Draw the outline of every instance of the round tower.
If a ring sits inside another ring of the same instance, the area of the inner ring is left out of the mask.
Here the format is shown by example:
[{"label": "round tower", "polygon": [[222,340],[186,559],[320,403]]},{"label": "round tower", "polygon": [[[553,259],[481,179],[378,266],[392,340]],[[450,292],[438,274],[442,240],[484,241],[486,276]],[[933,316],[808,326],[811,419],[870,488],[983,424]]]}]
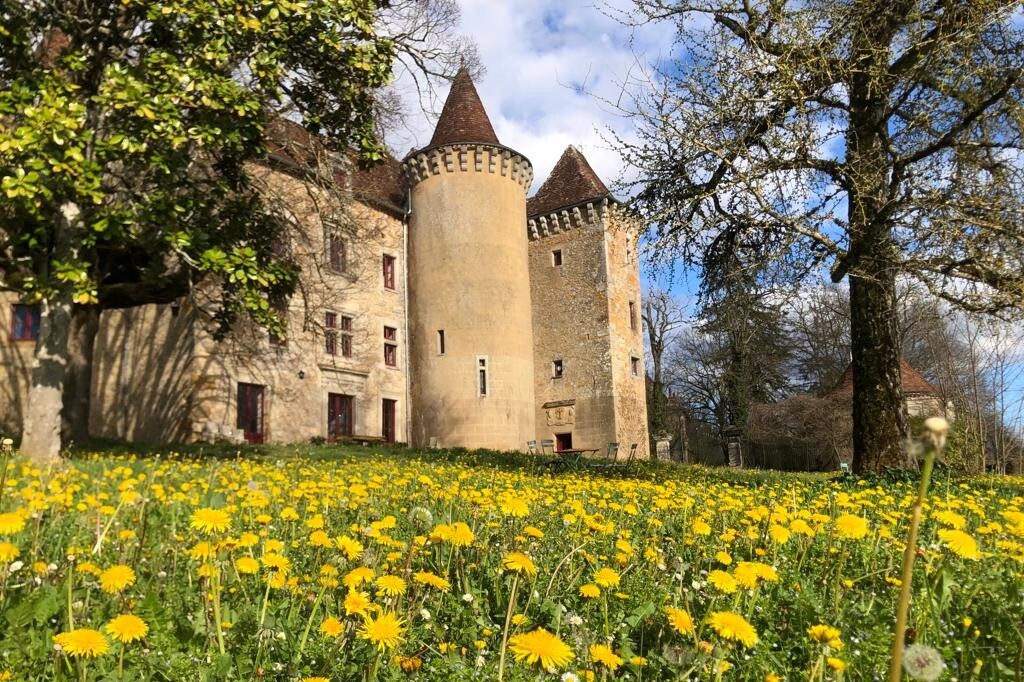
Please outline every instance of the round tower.
[{"label": "round tower", "polygon": [[526,221],[526,194],[532,180],[532,166],[524,156],[500,144],[466,70],[456,76],[429,146],[409,154],[404,163],[410,186],[408,257],[411,437],[413,445],[521,450],[535,435],[533,347]]}]

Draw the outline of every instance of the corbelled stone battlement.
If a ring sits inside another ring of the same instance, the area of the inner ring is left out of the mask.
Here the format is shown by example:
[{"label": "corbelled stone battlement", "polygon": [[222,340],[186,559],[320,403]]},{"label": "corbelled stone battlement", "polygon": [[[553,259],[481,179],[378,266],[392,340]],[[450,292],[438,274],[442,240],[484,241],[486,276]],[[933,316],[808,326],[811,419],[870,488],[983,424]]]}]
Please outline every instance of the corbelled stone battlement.
[{"label": "corbelled stone battlement", "polygon": [[444,173],[469,172],[499,174],[518,182],[526,193],[533,182],[533,167],[529,160],[521,154],[500,144],[473,143],[456,143],[427,148],[410,154],[403,163],[408,181],[413,185],[430,177]]},{"label": "corbelled stone battlement", "polygon": [[595,201],[589,201],[578,205],[565,208],[545,214],[532,216],[528,219],[527,230],[528,239],[532,241],[564,232],[577,228],[585,224],[593,224],[605,218],[611,205],[611,200],[606,198]]}]

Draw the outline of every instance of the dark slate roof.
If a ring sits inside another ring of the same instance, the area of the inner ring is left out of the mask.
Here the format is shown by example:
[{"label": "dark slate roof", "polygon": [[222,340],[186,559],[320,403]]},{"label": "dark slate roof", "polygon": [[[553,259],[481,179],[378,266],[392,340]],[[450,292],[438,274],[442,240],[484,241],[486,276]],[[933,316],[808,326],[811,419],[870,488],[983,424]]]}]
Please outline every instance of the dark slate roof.
[{"label": "dark slate roof", "polygon": [[468,71],[462,67],[455,77],[430,142],[429,147],[460,143],[481,143],[500,144]]},{"label": "dark slate roof", "polygon": [[582,153],[570,145],[564,152],[547,179],[534,196],[528,200],[527,209],[528,216],[542,215],[590,201],[611,198],[611,193],[594,171]]},{"label": "dark slate roof", "polygon": [[[361,168],[356,152],[352,151],[348,153],[348,169],[341,163],[334,171],[334,180],[343,187],[351,177],[351,189],[355,199],[400,216],[403,212],[406,188],[401,162],[388,154],[380,161]],[[278,118],[268,124],[266,131],[268,159],[291,168],[307,168],[316,163],[317,156],[327,151],[328,147],[325,140],[311,134],[302,125],[288,119]]]},{"label": "dark slate roof", "polygon": [[[905,360],[900,358],[900,369],[902,390],[905,395],[925,395],[940,396],[940,391],[930,383]],[[853,370],[852,363],[846,369],[836,386],[827,393],[828,397],[846,393],[853,393]]]}]

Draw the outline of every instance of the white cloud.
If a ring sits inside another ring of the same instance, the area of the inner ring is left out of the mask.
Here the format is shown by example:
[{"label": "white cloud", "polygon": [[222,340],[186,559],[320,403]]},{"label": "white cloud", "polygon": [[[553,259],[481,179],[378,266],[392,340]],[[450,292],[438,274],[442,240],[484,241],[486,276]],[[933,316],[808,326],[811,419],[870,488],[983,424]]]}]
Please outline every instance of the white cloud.
[{"label": "white cloud", "polygon": [[[613,0],[598,6],[577,0],[460,0],[462,11],[461,31],[476,41],[486,74],[476,85],[500,142],[524,154],[533,163],[535,180],[531,193],[536,192],[567,145],[572,144],[582,151],[602,179],[610,185],[619,178],[623,169],[620,157],[601,136],[610,128],[627,139],[631,138],[629,122],[613,113],[601,99],[615,100],[629,72],[660,58],[670,50],[674,28],[668,24],[651,24],[631,31],[607,15],[608,10],[626,10],[633,4],[628,0]],[[394,131],[388,142],[400,157],[410,149],[428,144],[435,120],[419,113],[410,120],[408,130]]]}]

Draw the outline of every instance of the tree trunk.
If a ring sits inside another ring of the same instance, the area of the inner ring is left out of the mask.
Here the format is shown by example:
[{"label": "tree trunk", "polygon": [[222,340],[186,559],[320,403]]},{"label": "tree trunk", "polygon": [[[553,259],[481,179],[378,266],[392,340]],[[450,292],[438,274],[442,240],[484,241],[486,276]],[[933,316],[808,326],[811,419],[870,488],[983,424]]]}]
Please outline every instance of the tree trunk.
[{"label": "tree trunk", "polygon": [[[63,285],[57,293],[42,301],[39,334],[36,345],[23,419],[21,453],[40,463],[49,463],[59,458],[61,449],[61,418],[65,380],[68,363],[68,345],[73,305],[72,300],[73,292],[69,286]],[[75,255],[74,234],[81,221],[81,210],[77,204],[68,201],[60,207],[59,214],[55,216],[53,247],[50,256],[53,262],[70,262]]]},{"label": "tree trunk", "polygon": [[37,462],[46,463],[59,458],[61,448],[61,413],[67,364],[67,355],[72,303],[70,292],[64,292],[58,299],[42,302],[40,326],[23,420],[21,453]]},{"label": "tree trunk", "polygon": [[71,442],[81,444],[89,440],[89,427],[94,346],[99,327],[101,308],[97,305],[75,305],[72,311],[68,352],[68,363],[63,396],[62,431],[62,440],[65,445]]},{"label": "tree trunk", "polygon": [[881,471],[887,468],[904,468],[917,465],[908,459],[903,447],[908,430],[908,419],[901,383],[899,349],[895,320],[895,289],[894,274],[891,270],[872,277],[859,274],[850,276],[853,385],[853,465],[856,472]]}]

